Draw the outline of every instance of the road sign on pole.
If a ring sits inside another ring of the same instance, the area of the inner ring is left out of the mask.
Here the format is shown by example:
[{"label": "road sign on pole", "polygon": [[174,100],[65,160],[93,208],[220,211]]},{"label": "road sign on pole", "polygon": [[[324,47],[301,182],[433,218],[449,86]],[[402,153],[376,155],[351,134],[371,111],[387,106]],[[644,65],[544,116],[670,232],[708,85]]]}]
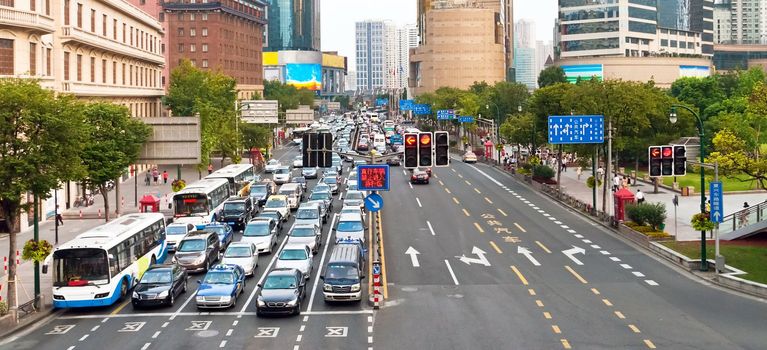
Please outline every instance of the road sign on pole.
[{"label": "road sign on pole", "polygon": [[396,144],[401,145],[404,143],[403,136],[399,134],[394,134],[390,136],[390,141],[392,144]]},{"label": "road sign on pole", "polygon": [[419,115],[429,115],[432,113],[431,110],[431,106],[428,104],[414,104],[413,106],[413,110],[414,114]]},{"label": "road sign on pole", "polygon": [[390,170],[388,165],[358,165],[358,189],[362,191],[389,191],[389,178]]},{"label": "road sign on pole", "polygon": [[576,144],[599,143],[604,143],[604,117],[599,115],[584,115],[580,116],[548,116],[548,139],[550,144]]},{"label": "road sign on pole", "polygon": [[455,119],[455,110],[449,109],[447,110],[438,110],[437,113],[437,120],[450,120]]},{"label": "road sign on pole", "polygon": [[458,119],[460,123],[470,123],[474,121],[474,117],[472,116],[459,116]]},{"label": "road sign on pole", "polygon": [[710,221],[717,223],[721,223],[724,216],[723,213],[723,193],[722,182],[718,181],[710,182],[710,194],[711,210]]},{"label": "road sign on pole", "polygon": [[364,201],[365,207],[368,211],[372,212],[376,212],[382,209],[384,205],[382,197],[378,194],[377,193],[373,193],[365,197]]},{"label": "road sign on pole", "polygon": [[399,100],[399,109],[402,111],[409,111],[413,110],[414,105],[414,101],[412,100]]}]

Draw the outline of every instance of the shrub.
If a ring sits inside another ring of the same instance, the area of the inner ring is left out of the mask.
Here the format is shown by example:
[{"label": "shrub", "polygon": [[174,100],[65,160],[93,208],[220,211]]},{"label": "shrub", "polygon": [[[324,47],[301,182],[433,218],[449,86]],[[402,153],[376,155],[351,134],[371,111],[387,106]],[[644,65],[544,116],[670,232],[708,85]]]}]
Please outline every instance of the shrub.
[{"label": "shrub", "polygon": [[633,227],[634,230],[642,233],[646,233],[654,231],[652,227],[646,226],[637,226]]},{"label": "shrub", "polygon": [[519,169],[518,168],[517,173],[525,175],[529,175],[530,174],[530,170],[525,168],[526,167],[523,167]]},{"label": "shrub", "polygon": [[634,204],[626,206],[626,214],[628,218],[640,226],[648,225],[654,229],[656,229],[665,222],[666,214],[665,204],[661,203],[641,203],[639,204]]},{"label": "shrub", "polygon": [[715,223],[710,221],[708,213],[698,213],[692,216],[691,223],[692,227],[697,231],[709,231],[715,229]]},{"label": "shrub", "polygon": [[174,192],[176,192],[180,191],[186,187],[186,183],[185,180],[181,179],[176,179],[178,180],[174,180],[171,184],[173,193]]},{"label": "shrub", "polygon": [[547,166],[543,165],[539,165],[534,167],[533,166],[532,172],[534,177],[545,179],[552,179],[555,175],[555,174],[554,170]]},{"label": "shrub", "polygon": [[47,256],[51,254],[53,247],[49,242],[45,240],[36,241],[33,239],[29,239],[25,244],[23,248],[22,255],[23,260],[31,260],[40,263],[44,261]]},{"label": "shrub", "polygon": [[652,232],[647,233],[647,234],[648,237],[654,240],[660,240],[664,239],[671,238],[671,235],[670,235],[665,232],[654,231]]},{"label": "shrub", "polygon": [[[593,188],[594,186],[594,177],[592,176],[587,179],[586,184],[588,188]],[[597,187],[599,187],[602,185],[602,181],[601,180],[597,180]]]},{"label": "shrub", "polygon": [[0,316],[5,316],[8,312],[8,306],[6,302],[4,301],[0,301]]}]

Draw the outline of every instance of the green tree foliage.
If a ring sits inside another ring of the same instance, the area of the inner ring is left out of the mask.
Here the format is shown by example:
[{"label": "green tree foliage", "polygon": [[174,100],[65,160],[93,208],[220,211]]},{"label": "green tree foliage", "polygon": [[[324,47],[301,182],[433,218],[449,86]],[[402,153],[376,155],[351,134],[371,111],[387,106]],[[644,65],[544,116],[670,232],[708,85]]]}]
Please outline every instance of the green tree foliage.
[{"label": "green tree foliage", "polygon": [[561,67],[557,66],[550,66],[541,71],[538,78],[537,82],[539,87],[542,88],[560,83],[567,83],[567,79],[564,71]]},{"label": "green tree foliage", "polygon": [[350,97],[347,95],[338,95],[333,98],[333,101],[338,102],[339,102],[341,107],[342,111],[347,111],[350,107]]},{"label": "green tree foliage", "polygon": [[315,95],[311,90],[305,89],[299,89],[292,85],[285,84],[279,81],[264,81],[264,99],[269,100],[275,100],[279,101],[279,109],[283,112],[289,109],[296,109],[300,105],[312,105]]},{"label": "green tree foliage", "polygon": [[531,142],[533,135],[533,131],[532,127],[534,120],[534,116],[530,113],[525,112],[520,114],[514,114],[508,117],[501,125],[499,131],[502,137],[510,143],[523,144],[528,144]]},{"label": "green tree foliage", "polygon": [[81,156],[86,169],[86,175],[80,180],[92,188],[98,188],[104,199],[105,220],[109,221],[110,211],[106,183],[111,180],[115,180],[132,164],[136,163],[141,147],[151,135],[151,127],[143,123],[140,119],[132,118],[129,111],[126,107],[105,102],[97,102],[86,105],[83,113],[87,125],[83,151]]},{"label": "green tree foliage", "polygon": [[[701,112],[705,111],[707,107],[715,103],[723,100],[726,96],[715,76],[705,77],[706,78],[686,77],[678,79],[673,83],[669,92],[674,97],[686,104],[694,106]],[[709,115],[703,114],[705,120]]]},{"label": "green tree foliage", "polygon": [[243,144],[246,150],[249,150],[255,148],[265,148],[269,149],[271,145],[271,133],[270,129],[264,126],[256,124],[244,123],[241,126],[242,138]]},{"label": "green tree foliage", "polygon": [[[0,208],[10,228],[9,251],[7,256],[14,256],[17,249],[16,234],[13,228],[22,210],[30,210],[31,203],[22,203],[22,197],[30,193],[42,199],[49,198],[52,190],[62,181],[73,180],[81,176],[83,169],[80,157],[83,144],[83,132],[84,124],[78,103],[71,97],[67,96],[56,97],[52,91],[41,88],[36,81],[25,79],[2,79],[0,83],[0,150]],[[8,279],[13,281],[16,276],[17,267],[13,258],[9,260]],[[9,286],[7,299],[11,307],[15,306],[15,289]]]}]

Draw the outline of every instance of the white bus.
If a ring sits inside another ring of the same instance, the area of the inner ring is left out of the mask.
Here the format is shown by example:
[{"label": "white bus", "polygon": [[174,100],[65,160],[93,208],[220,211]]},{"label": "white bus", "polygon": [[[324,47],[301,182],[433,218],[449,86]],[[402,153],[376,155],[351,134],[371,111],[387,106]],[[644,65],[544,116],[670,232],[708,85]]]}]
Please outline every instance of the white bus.
[{"label": "white bus", "polygon": [[198,229],[202,229],[207,224],[216,221],[216,215],[222,207],[226,199],[233,194],[228,180],[223,178],[204,178],[187,186],[182,190],[174,194],[172,204],[174,212],[174,222],[181,223],[188,223],[196,225]]},{"label": "white bus", "polygon": [[254,180],[255,174],[254,166],[251,164],[231,164],[220,169],[205,177],[206,179],[223,178],[228,180],[232,188],[230,192],[235,193],[239,192],[244,186]]},{"label": "white bus", "polygon": [[53,307],[60,308],[89,307],[110,305],[126,297],[128,292],[142,276],[149,266],[157,262],[163,262],[166,257],[167,247],[165,240],[165,219],[162,213],[137,213],[120,217],[110,222],[80,234],[70,241],[57,247],[45,261],[43,272],[47,273],[49,263],[52,261]]}]

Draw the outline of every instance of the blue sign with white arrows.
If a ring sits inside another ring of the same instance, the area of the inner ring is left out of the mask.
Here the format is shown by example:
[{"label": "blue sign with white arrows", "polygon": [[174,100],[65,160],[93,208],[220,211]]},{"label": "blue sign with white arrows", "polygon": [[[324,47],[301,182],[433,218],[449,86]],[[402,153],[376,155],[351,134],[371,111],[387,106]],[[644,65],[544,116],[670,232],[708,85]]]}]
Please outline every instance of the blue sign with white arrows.
[{"label": "blue sign with white arrows", "polygon": [[470,123],[474,121],[474,117],[472,116],[459,116],[458,118],[459,122],[464,123]]},{"label": "blue sign with white arrows", "polygon": [[368,211],[372,212],[376,212],[382,209],[384,205],[382,197],[378,194],[377,193],[373,193],[365,197],[364,201],[365,207]]},{"label": "blue sign with white arrows", "polygon": [[548,139],[550,144],[581,144],[604,143],[604,117],[599,115],[588,115],[574,116],[548,116]]},{"label": "blue sign with white arrows", "polygon": [[450,120],[455,119],[455,111],[451,109],[447,110],[438,110],[437,113],[437,120]]},{"label": "blue sign with white arrows", "polygon": [[431,106],[428,104],[414,104],[413,106],[413,110],[414,114],[419,115],[429,115],[432,113],[431,110]]},{"label": "blue sign with white arrows", "polygon": [[401,145],[404,143],[403,138],[403,136],[399,134],[394,134],[390,136],[390,142],[393,144],[397,144]]},{"label": "blue sign with white arrows", "polygon": [[717,223],[721,223],[724,216],[723,213],[723,193],[722,182],[710,182],[710,200],[711,206],[710,221]]},{"label": "blue sign with white arrows", "polygon": [[399,100],[399,109],[402,111],[408,111],[413,110],[414,105],[414,101],[412,100]]}]

